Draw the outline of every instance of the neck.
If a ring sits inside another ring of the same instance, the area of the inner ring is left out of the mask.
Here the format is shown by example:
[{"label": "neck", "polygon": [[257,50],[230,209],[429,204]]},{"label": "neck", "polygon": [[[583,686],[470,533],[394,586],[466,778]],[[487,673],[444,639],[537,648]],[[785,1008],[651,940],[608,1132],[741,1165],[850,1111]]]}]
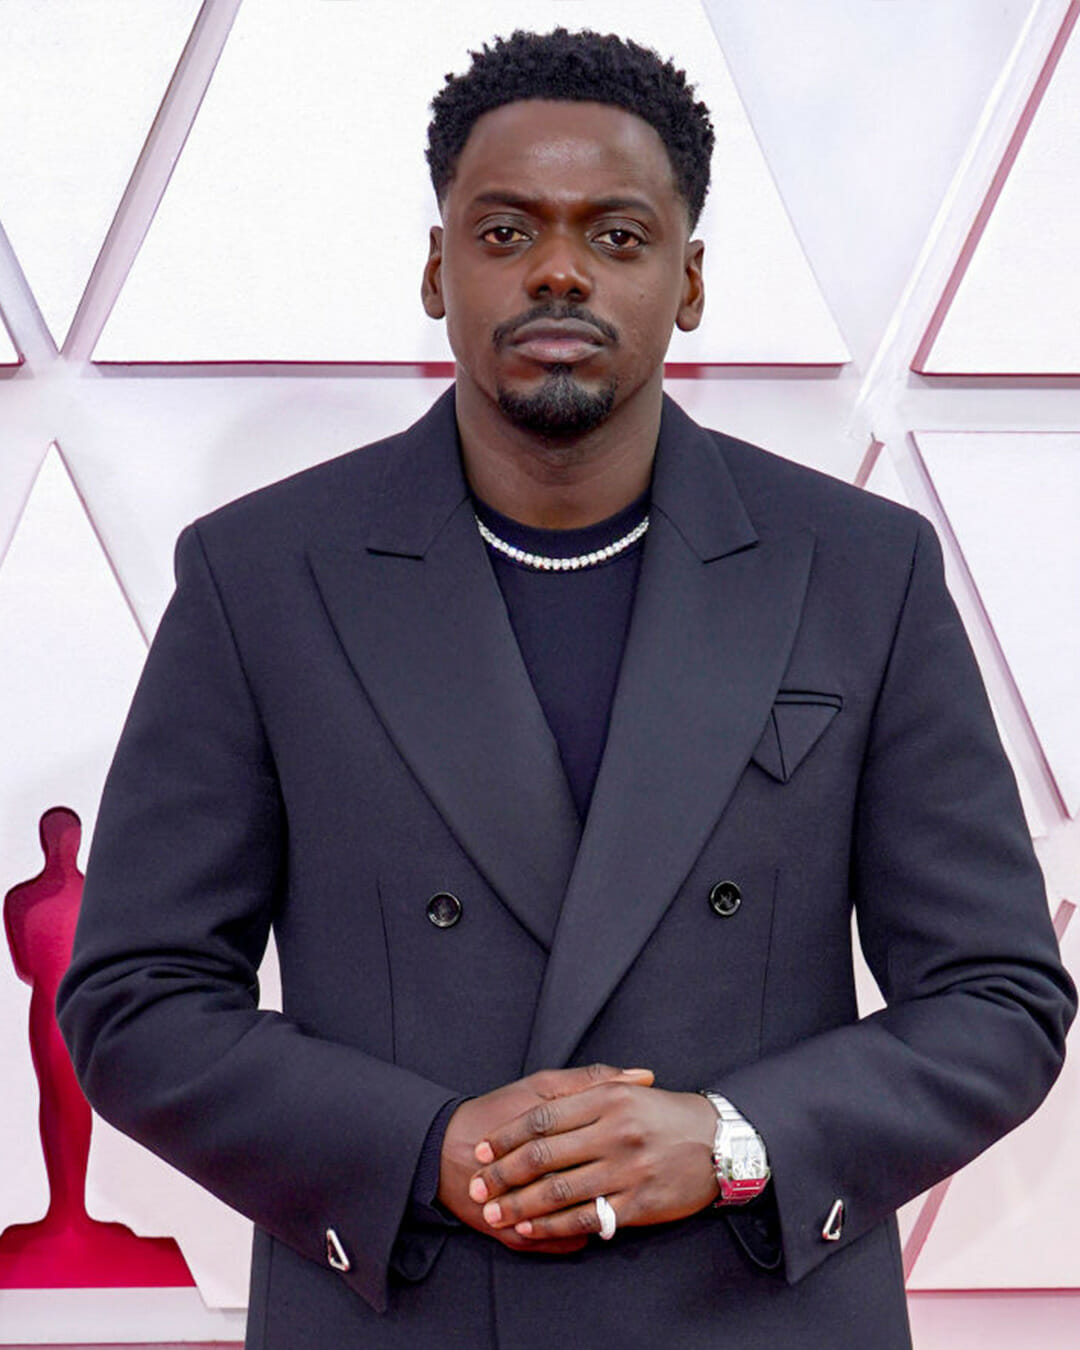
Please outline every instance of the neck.
[{"label": "neck", "polygon": [[662,387],[659,377],[614,411],[601,425],[575,440],[541,438],[507,421],[499,408],[472,386],[460,380],[456,390],[456,413],[465,472],[473,493],[500,513],[524,524],[549,529],[580,528],[614,515],[646,491],[650,480],[660,422]]}]

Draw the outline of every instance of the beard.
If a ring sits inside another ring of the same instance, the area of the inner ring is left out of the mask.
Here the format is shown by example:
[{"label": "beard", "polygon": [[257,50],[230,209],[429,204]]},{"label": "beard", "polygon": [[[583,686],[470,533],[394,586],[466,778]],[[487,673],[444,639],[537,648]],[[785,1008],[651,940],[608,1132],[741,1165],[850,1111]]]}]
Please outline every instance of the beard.
[{"label": "beard", "polygon": [[574,378],[572,366],[554,365],[548,369],[548,376],[539,388],[527,394],[518,393],[501,387],[497,391],[498,406],[506,418],[520,428],[549,440],[568,440],[589,432],[605,420],[613,408],[616,388],[614,380],[594,392],[585,388]]}]

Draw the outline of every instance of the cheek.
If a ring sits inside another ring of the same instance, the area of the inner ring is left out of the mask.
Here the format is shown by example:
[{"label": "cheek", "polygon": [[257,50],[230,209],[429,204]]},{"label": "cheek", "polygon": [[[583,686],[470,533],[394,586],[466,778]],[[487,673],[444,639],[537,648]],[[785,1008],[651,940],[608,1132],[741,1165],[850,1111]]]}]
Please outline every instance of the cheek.
[{"label": "cheek", "polygon": [[455,355],[462,356],[466,354],[473,358],[480,357],[491,350],[491,333],[493,325],[482,306],[477,304],[477,298],[465,279],[455,278],[454,283],[444,289],[447,336]]},{"label": "cheek", "polygon": [[448,251],[444,256],[441,275],[443,297],[446,309],[447,332],[467,335],[479,327],[479,316],[484,313],[486,301],[483,286],[462,257],[455,251]]},{"label": "cheek", "polygon": [[654,296],[642,295],[634,308],[627,313],[622,328],[622,345],[627,352],[633,354],[636,363],[652,368],[661,360],[668,347],[674,322],[675,310],[657,309]]},{"label": "cheek", "polygon": [[666,350],[682,300],[681,278],[665,276],[663,280],[650,282],[644,281],[631,292],[628,304],[623,307],[623,332],[638,350],[652,352]]}]

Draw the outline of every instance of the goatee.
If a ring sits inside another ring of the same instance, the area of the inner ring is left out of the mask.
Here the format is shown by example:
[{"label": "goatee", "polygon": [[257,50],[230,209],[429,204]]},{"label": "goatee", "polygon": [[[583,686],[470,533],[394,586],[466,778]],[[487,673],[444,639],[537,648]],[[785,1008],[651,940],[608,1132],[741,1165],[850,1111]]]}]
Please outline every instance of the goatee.
[{"label": "goatee", "polygon": [[615,386],[614,381],[595,391],[586,390],[574,377],[572,367],[553,365],[545,382],[533,392],[524,395],[501,387],[497,392],[499,408],[508,419],[518,427],[550,440],[563,440],[580,436],[592,430],[606,419],[614,406]]}]

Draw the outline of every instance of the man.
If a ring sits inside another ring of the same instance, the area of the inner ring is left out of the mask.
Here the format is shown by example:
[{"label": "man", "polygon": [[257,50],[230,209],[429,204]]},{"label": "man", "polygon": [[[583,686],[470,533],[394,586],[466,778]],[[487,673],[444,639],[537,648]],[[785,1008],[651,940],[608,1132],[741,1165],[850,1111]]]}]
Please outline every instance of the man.
[{"label": "man", "polygon": [[[441,213],[422,282],[427,314],[448,321],[457,385],[408,431],[234,503],[184,532],[177,582],[112,769],[91,859],[75,961],[60,997],[61,1019],[86,1091],[100,1111],[256,1220],[248,1346],[505,1347],[529,1343],[646,1347],[908,1346],[894,1210],[1025,1118],[1055,1078],[1075,1000],[1057,954],[1023,817],[928,526],[907,512],[695,425],[662,396],[662,363],[672,327],[694,328],[703,310],[702,245],[690,238],[707,189],[712,127],[681,73],[629,42],[559,31],[496,42],[435,99],[428,154]],[[889,1008],[857,1021],[850,945],[851,905]],[[281,957],[284,1015],[258,1011],[256,969],[272,924]]]}]

